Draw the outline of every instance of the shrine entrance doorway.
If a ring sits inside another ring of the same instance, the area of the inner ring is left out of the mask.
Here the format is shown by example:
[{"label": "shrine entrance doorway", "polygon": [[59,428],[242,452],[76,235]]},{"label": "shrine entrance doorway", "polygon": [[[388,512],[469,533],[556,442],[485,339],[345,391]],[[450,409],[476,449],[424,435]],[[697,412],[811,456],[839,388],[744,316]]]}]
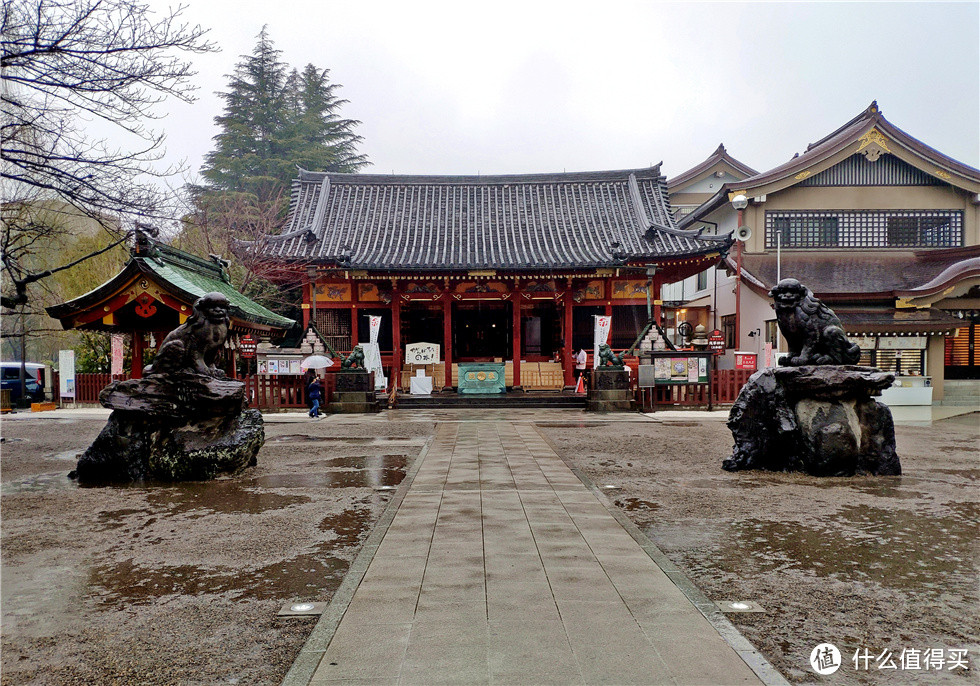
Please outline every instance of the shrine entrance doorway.
[{"label": "shrine entrance doorway", "polygon": [[453,341],[454,361],[491,361],[510,359],[512,355],[511,322],[511,303],[496,301],[476,301],[453,303]]}]

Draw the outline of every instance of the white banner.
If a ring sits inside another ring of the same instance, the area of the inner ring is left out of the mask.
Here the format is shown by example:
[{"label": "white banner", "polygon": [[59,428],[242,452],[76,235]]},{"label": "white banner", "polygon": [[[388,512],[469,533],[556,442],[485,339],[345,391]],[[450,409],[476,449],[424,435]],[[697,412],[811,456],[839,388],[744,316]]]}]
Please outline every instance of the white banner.
[{"label": "white banner", "polygon": [[594,315],[595,322],[594,339],[594,368],[599,367],[599,347],[607,342],[611,326],[611,316],[604,316]]},{"label": "white banner", "polygon": [[75,354],[74,350],[59,350],[59,391],[62,399],[69,398],[73,400],[76,396],[75,383],[76,378],[75,371]]},{"label": "white banner", "polygon": [[370,372],[374,371],[375,377],[375,389],[386,389],[387,385],[387,380],[384,374],[382,364],[379,346],[377,342],[380,330],[382,317],[378,316],[368,315],[369,319],[369,338],[370,342],[366,344],[361,344],[365,357],[365,369]]},{"label": "white banner", "polygon": [[405,352],[405,364],[425,365],[438,363],[440,359],[440,344],[420,342],[406,345]]},{"label": "white banner", "polygon": [[124,338],[122,334],[111,334],[111,375],[119,375],[123,374],[124,346]]}]

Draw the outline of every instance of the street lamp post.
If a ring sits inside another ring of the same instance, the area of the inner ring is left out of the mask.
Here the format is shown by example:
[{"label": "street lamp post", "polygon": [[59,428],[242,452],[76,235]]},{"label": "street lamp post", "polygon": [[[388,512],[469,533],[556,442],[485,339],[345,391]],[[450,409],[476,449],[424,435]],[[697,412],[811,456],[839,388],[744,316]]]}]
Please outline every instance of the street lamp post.
[{"label": "street lamp post", "polygon": [[738,350],[740,346],[740,301],[743,243],[745,239],[743,230],[744,211],[748,204],[748,200],[746,196],[742,194],[738,194],[732,198],[732,206],[737,210],[736,249],[736,267],[735,318],[735,345]]}]

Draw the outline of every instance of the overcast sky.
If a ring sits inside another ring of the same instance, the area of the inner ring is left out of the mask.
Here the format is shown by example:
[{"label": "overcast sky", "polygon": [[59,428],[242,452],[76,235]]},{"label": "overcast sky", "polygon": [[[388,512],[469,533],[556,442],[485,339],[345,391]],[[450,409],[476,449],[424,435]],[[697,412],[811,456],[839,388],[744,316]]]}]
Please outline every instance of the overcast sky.
[{"label": "overcast sky", "polygon": [[[192,105],[174,104],[163,122],[171,158],[184,158],[196,172],[216,130],[213,123],[223,104],[216,96],[242,55],[251,52],[263,23],[288,64],[301,68],[308,63],[327,69],[348,102],[341,114],[362,121],[358,130],[373,173],[472,174],[577,171],[642,167],[662,161],[664,173],[671,177],[702,161],[723,141],[731,155],[760,171],[778,165],[856,115],[876,99],[887,120],[936,149],[976,168],[980,159],[980,3],[820,3],[533,2],[383,2],[316,0],[188,0],[184,18],[212,29],[209,37],[223,49],[220,53],[195,57],[199,100]],[[167,0],[151,0],[152,7],[167,8]]]}]

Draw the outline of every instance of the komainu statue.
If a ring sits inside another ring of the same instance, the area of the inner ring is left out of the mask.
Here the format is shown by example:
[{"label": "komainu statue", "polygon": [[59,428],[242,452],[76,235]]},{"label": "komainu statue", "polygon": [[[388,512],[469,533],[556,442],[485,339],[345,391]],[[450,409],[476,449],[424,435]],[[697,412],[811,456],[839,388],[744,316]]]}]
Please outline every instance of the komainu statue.
[{"label": "komainu statue", "polygon": [[789,354],[779,360],[782,366],[827,365],[835,364],[854,365],[860,360],[860,347],[847,339],[839,319],[830,308],[813,295],[812,291],[795,279],[787,278],[780,281],[768,294],[773,298],[779,328],[787,343]]},{"label": "komainu statue", "polygon": [[201,297],[193,304],[193,315],[166,337],[152,365],[147,367],[143,378],[110,383],[99,395],[100,403],[113,411],[101,433],[81,457],[72,476],[90,484],[118,482],[175,481],[209,479],[223,473],[236,473],[256,463],[257,454],[264,441],[263,418],[257,410],[249,409],[244,383],[230,379],[216,365],[229,331],[229,300],[222,293],[212,292]]},{"label": "komainu statue", "polygon": [[606,367],[623,368],[624,364],[623,355],[615,353],[608,344],[602,344],[599,348],[599,367]]},{"label": "komainu statue", "polygon": [[215,361],[227,338],[230,321],[229,316],[230,303],[225,295],[213,291],[198,299],[193,306],[193,314],[181,325],[166,336],[151,366],[146,368],[145,374],[163,373],[192,372],[224,379],[225,373],[215,367]]},{"label": "komainu statue", "polygon": [[783,279],[771,290],[779,326],[790,352],[780,360],[780,367],[762,369],[751,376],[741,390],[727,420],[735,442],[731,457],[721,464],[724,470],[759,469],[777,471],[803,471],[814,476],[847,476],[856,474],[901,475],[900,461],[895,448],[894,424],[888,406],[874,400],[894,382],[894,375],[875,368],[858,366],[860,347],[848,341],[836,315],[796,279]]},{"label": "komainu statue", "polygon": [[365,356],[362,346],[356,345],[349,355],[342,361],[341,366],[342,370],[359,370],[363,371],[365,367]]}]

